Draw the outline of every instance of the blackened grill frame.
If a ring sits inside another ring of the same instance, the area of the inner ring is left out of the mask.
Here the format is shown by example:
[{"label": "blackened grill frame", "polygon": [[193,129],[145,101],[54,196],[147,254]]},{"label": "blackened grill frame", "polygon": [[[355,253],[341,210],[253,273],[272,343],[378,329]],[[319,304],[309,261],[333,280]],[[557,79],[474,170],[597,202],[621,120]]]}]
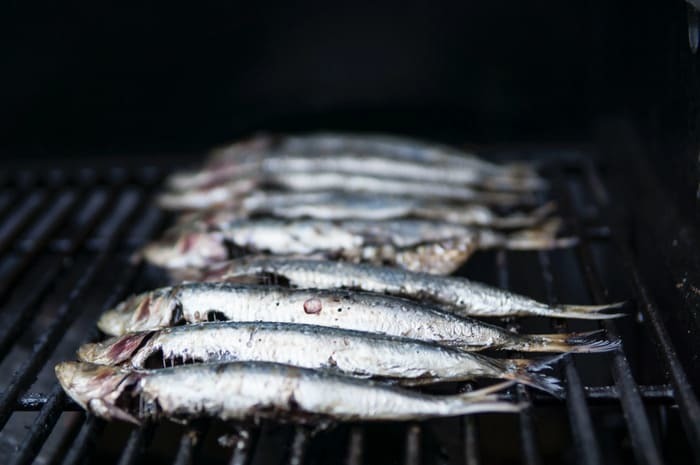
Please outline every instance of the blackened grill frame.
[{"label": "blackened grill frame", "polygon": [[[166,172],[151,168],[128,170],[114,170],[103,173],[85,171],[72,176],[62,172],[36,173],[5,173],[2,187],[13,192],[0,206],[0,226],[14,217],[15,225],[0,238],[0,254],[13,248],[21,252],[22,260],[12,268],[8,282],[0,287],[0,298],[4,298],[14,283],[19,282],[34,258],[50,248],[66,258],[83,249],[96,252],[86,273],[76,284],[68,299],[56,310],[50,332],[36,339],[31,357],[12,377],[9,388],[0,393],[0,423],[3,427],[13,411],[39,411],[33,425],[11,461],[16,464],[31,463],[63,411],[79,409],[57,386],[47,395],[27,392],[35,375],[43,366],[51,350],[61,339],[61,331],[77,317],[74,305],[96,274],[118,252],[117,247],[124,242],[120,236],[142,217]],[[671,385],[639,386],[634,380],[622,346],[614,356],[613,369],[614,385],[593,389],[585,387],[573,362],[567,357],[562,365],[566,384],[566,406],[579,464],[603,464],[603,455],[592,424],[590,406],[597,402],[621,404],[637,463],[652,464],[665,463],[654,438],[644,406],[650,403],[677,404],[687,438],[693,449],[696,462],[700,462],[700,406],[669,338],[668,333],[638,268],[634,255],[625,241],[624,225],[617,223],[609,212],[609,196],[594,164],[585,157],[564,157],[564,162],[552,162],[554,196],[573,223],[573,230],[582,240],[576,248],[577,261],[594,304],[607,301],[607,293],[590,251],[590,232],[573,211],[564,165],[579,171],[600,210],[609,230],[609,239],[623,263],[637,301],[669,371]],[[81,193],[99,185],[108,188],[108,199],[86,224],[66,244],[52,242],[52,237],[74,208],[81,204],[79,196],[58,212],[38,238],[24,245],[18,239],[22,231],[41,220],[43,212],[53,204],[52,193],[63,187],[72,182]],[[37,304],[51,292],[54,279],[65,268],[60,264],[38,287],[37,291],[7,325],[0,329],[0,358],[6,357],[12,346],[10,342],[30,327],[33,319],[26,310]],[[139,187],[141,200],[108,237],[90,241],[90,234],[108,217],[121,189],[128,185]],[[88,455],[105,423],[87,414],[81,425],[71,436],[71,447],[65,451],[62,463],[81,463]],[[537,436],[530,412],[525,409],[518,421],[523,464],[544,463],[537,444]],[[137,463],[156,426],[146,425],[132,430],[119,459],[120,464]],[[416,423],[406,427],[404,464],[420,464],[424,451],[421,446],[422,424]],[[107,309],[128,293],[139,272],[139,264],[133,263],[119,278],[102,306]],[[362,463],[365,443],[361,424],[348,427],[346,462],[350,464]],[[463,431],[464,463],[480,464],[475,446],[477,426],[471,416],[461,420]],[[303,464],[311,438],[307,430],[296,427],[285,462]],[[173,463],[191,463],[202,431],[193,429],[180,437]],[[229,464],[249,464],[259,432],[251,429],[232,450]],[[550,269],[549,252],[539,252],[538,259],[548,299],[554,304],[556,281]],[[542,404],[558,404],[557,400],[523,388],[503,394],[504,398]],[[500,251],[495,255],[499,285],[509,287],[508,252]],[[46,190],[35,203],[18,212],[12,201],[38,189]],[[152,236],[165,224],[166,216],[158,213],[146,229]],[[602,325],[615,335],[615,324],[608,322]],[[555,330],[565,330],[564,324],[552,323]],[[99,337],[96,329],[87,339]],[[131,243],[131,250],[140,244]]]}]

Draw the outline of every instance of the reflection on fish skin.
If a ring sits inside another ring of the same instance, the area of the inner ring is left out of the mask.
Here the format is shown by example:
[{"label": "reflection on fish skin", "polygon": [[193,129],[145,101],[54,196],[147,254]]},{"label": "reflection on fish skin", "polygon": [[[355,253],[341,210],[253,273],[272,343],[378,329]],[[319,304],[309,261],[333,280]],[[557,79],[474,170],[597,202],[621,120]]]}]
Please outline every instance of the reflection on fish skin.
[{"label": "reflection on fish skin", "polygon": [[[493,325],[448,313],[432,307],[409,300],[380,294],[342,290],[300,290],[270,286],[243,285],[230,283],[186,283],[173,287],[163,288],[132,297],[102,315],[97,326],[108,335],[121,335],[128,332],[156,329],[180,323],[194,323],[208,321],[213,314],[218,320],[306,324],[377,333],[434,342],[464,350],[500,349],[533,352],[596,352],[610,350],[618,345],[604,338],[604,332],[559,334],[517,335]],[[321,301],[321,311],[309,312],[306,305],[311,298]]]},{"label": "reflection on fish skin", "polygon": [[[562,389],[557,380],[537,373],[554,361],[497,359],[411,339],[364,332],[301,324],[250,322],[211,322],[180,326],[149,332],[132,333],[97,343],[84,344],[78,351],[79,360],[100,364],[130,366],[137,369],[143,369],[154,363],[165,366],[175,361],[179,364],[240,361],[275,362],[312,369],[326,369],[357,377],[375,377],[419,384],[464,381],[479,377],[514,380],[560,396]],[[343,311],[341,306],[334,311]]]},{"label": "reflection on fish skin", "polygon": [[84,408],[102,418],[123,420],[138,424],[143,420],[165,418],[183,422],[200,417],[234,420],[257,418],[269,418],[302,422],[315,422],[320,420],[355,421],[410,420],[485,412],[519,412],[523,405],[499,401],[491,393],[513,384],[508,382],[464,394],[441,396],[422,394],[404,389],[312,370],[269,363],[230,363],[191,365],[147,371],[130,371],[117,367],[100,366],[82,362],[63,362],[56,366],[55,371],[60,383],[68,395]]},{"label": "reflection on fish skin", "polygon": [[445,276],[410,271],[394,267],[378,266],[367,264],[288,257],[274,257],[258,256],[248,257],[217,264],[213,269],[193,269],[180,271],[176,280],[223,282],[228,281],[237,282],[247,277],[250,283],[257,275],[260,279],[275,279],[288,282],[291,287],[325,289],[342,288],[384,293],[439,305],[441,309],[463,316],[496,317],[529,316],[541,316],[558,318],[605,319],[621,317],[623,313],[600,313],[623,306],[624,302],[601,305],[549,305],[521,295],[459,277]]}]

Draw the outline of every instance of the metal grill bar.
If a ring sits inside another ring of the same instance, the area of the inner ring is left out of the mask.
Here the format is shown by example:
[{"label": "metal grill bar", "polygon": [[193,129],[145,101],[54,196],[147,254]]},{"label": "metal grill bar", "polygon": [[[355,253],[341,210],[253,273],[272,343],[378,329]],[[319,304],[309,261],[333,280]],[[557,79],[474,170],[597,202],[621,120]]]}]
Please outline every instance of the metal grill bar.
[{"label": "metal grill bar", "polygon": [[[50,432],[62,409],[66,397],[60,386],[56,385],[20,448],[18,455],[13,463],[20,464],[31,462],[39,451],[37,444],[43,443]],[[128,284],[136,276],[136,268],[132,266],[125,275],[123,280],[119,281],[105,303],[103,310],[105,310],[113,305],[124,295]],[[75,250],[85,238],[90,230],[97,224],[97,219],[103,216],[112,202],[105,202],[104,207],[86,222],[86,226],[79,231],[72,243],[71,248]],[[128,220],[141,209],[136,208],[123,219],[121,224],[113,231],[112,242],[116,243],[116,238],[129,223]],[[154,222],[150,227],[150,234],[158,227],[158,222]],[[96,262],[107,255],[111,249],[106,249],[103,255],[97,257]],[[53,344],[57,344],[60,339],[60,335]],[[40,369],[42,365],[37,365],[36,370]],[[97,270],[99,266],[91,269]],[[52,343],[47,341],[47,345]],[[35,354],[37,353],[35,344]]]},{"label": "metal grill bar", "polygon": [[[642,398],[649,404],[675,405],[674,389],[669,385],[662,385],[638,385],[638,389]],[[592,405],[607,405],[619,402],[619,394],[615,385],[611,386],[599,386],[582,388],[582,394],[587,402]],[[48,396],[37,393],[26,393],[17,400],[14,410],[19,411],[39,411],[48,400]],[[534,405],[555,405],[561,403],[547,394],[531,391],[530,396]],[[79,411],[83,409],[69,399],[64,403],[64,411]],[[503,392],[496,395],[503,400],[516,400],[516,395],[508,392]],[[568,398],[565,392],[564,399]]]},{"label": "metal grill bar", "polygon": [[23,271],[27,269],[37,255],[46,247],[49,239],[60,226],[64,223],[75,204],[78,202],[78,195],[73,195],[68,198],[62,197],[57,200],[55,211],[50,212],[49,224],[45,225],[38,238],[34,240],[33,247],[23,254],[22,259],[15,264],[10,270],[6,272],[0,284],[0,296],[5,295],[15,284]]},{"label": "metal grill bar", "polygon": [[363,463],[364,436],[361,428],[357,426],[350,427],[350,430],[348,440],[348,449],[346,461],[346,465],[359,465]]},{"label": "metal grill bar", "polygon": [[[519,424],[521,444],[523,455],[524,463],[528,465],[536,465],[541,463],[540,453],[536,441],[536,435],[532,417],[532,406],[528,390],[523,386],[516,387],[516,398],[518,402],[526,403],[526,407],[519,413]],[[508,270],[508,260],[506,251],[502,249],[496,253],[496,261],[498,286],[502,289],[508,290],[510,286],[510,282]]]},{"label": "metal grill bar", "polygon": [[[649,421],[630,368],[621,346],[614,352],[612,371],[616,386],[621,394],[620,400],[623,409],[623,413],[629,429],[633,452],[637,462],[652,465],[659,465],[663,463],[662,459],[654,438]],[[580,236],[580,241],[576,249],[583,275],[594,303],[601,304],[606,301],[605,292],[595,267],[586,236]],[[557,198],[561,199],[562,204],[566,205],[568,211],[573,211],[572,194],[568,185],[567,188],[561,190]],[[618,338],[618,333],[613,323],[606,321],[602,324],[611,338]],[[577,218],[574,214],[572,218],[572,224],[577,235],[582,232]],[[561,179],[561,172],[556,175],[560,185],[565,186]]]},{"label": "metal grill bar", "polygon": [[132,465],[136,463],[143,452],[150,436],[152,433],[152,426],[148,425],[144,425],[134,429],[131,433],[124,449],[118,461],[118,465]]},{"label": "metal grill bar", "polygon": [[[574,443],[580,463],[587,465],[594,465],[602,463],[600,449],[596,439],[588,407],[586,403],[586,393],[577,371],[570,357],[564,357],[564,366],[566,381],[566,402]],[[548,303],[552,305],[557,303],[554,292],[554,276],[551,270],[551,264],[548,252],[537,253],[542,273]],[[567,325],[562,325],[559,330],[565,330]]]},{"label": "metal grill bar", "polygon": [[49,401],[42,410],[33,423],[25,441],[20,447],[17,454],[11,464],[16,465],[31,463],[39,452],[41,446],[51,432],[56,422],[61,414],[61,405],[65,398],[65,395],[61,387],[57,385],[52,392]]},{"label": "metal grill bar", "polygon": [[295,428],[294,436],[291,443],[289,456],[287,462],[291,465],[301,465],[304,461],[309,440],[309,432],[304,426],[299,426]]},{"label": "metal grill bar", "polygon": [[[7,390],[0,394],[0,430],[13,411],[40,411],[11,460],[13,464],[30,463],[41,450],[62,412],[81,409],[65,396],[57,385],[48,395],[30,393],[20,394],[43,366],[50,352],[62,339],[62,334],[78,314],[76,304],[96,276],[101,275],[109,257],[117,255],[116,243],[131,248],[136,243],[123,234],[144,207],[134,207],[106,237],[89,237],[110,212],[110,207],[128,181],[124,175],[119,182],[113,176],[107,183],[110,201],[105,200],[67,240],[54,238],[61,226],[80,202],[75,200],[62,205],[59,197],[48,194],[67,189],[66,177],[59,174],[53,180],[29,179],[21,181],[29,193],[19,205],[13,204],[16,192],[0,198],[0,253],[10,251],[19,259],[7,268],[6,275],[16,283],[29,278],[27,271],[38,257],[47,257],[53,262],[44,278],[34,287],[37,291],[17,306],[18,311],[0,331],[0,361],[12,347],[13,341],[29,329],[34,315],[26,310],[39,305],[52,291],[60,274],[70,266],[62,264],[62,258],[81,252],[96,253],[87,266],[88,277],[84,274],[53,317],[48,334],[39,337],[32,350],[32,355],[13,376]],[[659,341],[660,350],[669,368],[672,385],[638,386],[631,377],[630,368],[622,352],[613,358],[614,385],[594,388],[586,387],[570,357],[564,359],[564,372],[567,381],[566,402],[577,461],[585,465],[602,463],[602,454],[597,442],[589,410],[592,405],[622,406],[636,459],[642,463],[662,463],[645,406],[657,404],[665,407],[676,403],[691,445],[700,458],[697,421],[697,401],[671,345],[664,325],[637,268],[631,251],[617,236],[622,230],[615,224],[611,234],[605,226],[596,225],[595,239],[618,240],[627,273],[647,319],[646,325]],[[70,464],[83,463],[89,458],[95,441],[105,424],[91,415],[76,417],[71,431],[62,441],[65,445],[49,462]],[[605,286],[595,267],[589,243],[591,225],[580,225],[577,212],[571,212],[582,243],[576,251],[584,279],[595,302],[605,302]],[[533,416],[538,411],[530,407],[518,417],[523,463],[542,463]],[[430,433],[424,423],[407,426],[403,438],[406,463],[417,463],[434,452],[430,449],[422,450],[422,435]],[[154,426],[134,429],[125,444],[119,463],[136,463],[144,457]],[[464,460],[467,464],[479,464],[477,418],[470,416],[461,418]],[[291,438],[289,453],[283,458],[290,463],[314,462],[307,429],[297,428]],[[348,431],[346,463],[355,465],[366,460],[363,425],[353,425]],[[503,400],[523,401],[536,405],[560,405],[559,401],[539,392],[519,387],[498,395]],[[243,465],[251,462],[257,429],[240,437],[228,460],[230,464]],[[203,451],[197,450],[198,438],[185,432],[181,437],[173,463],[192,463]],[[539,262],[549,303],[556,303],[555,285],[548,253],[539,253]],[[128,292],[139,268],[129,268],[117,287],[110,290],[107,302],[114,302]],[[601,206],[607,201],[605,191],[592,166],[584,165],[583,173]],[[509,267],[506,252],[498,252],[496,266],[499,284],[507,288]],[[89,191],[97,181],[93,175],[70,186],[77,191]],[[570,207],[572,193],[565,179],[562,183],[564,205]],[[18,239],[31,226],[36,236],[31,240]],[[12,286],[0,284],[0,293],[8,293]],[[144,187],[144,176],[134,180],[138,187]],[[45,216],[47,208],[54,216]],[[555,324],[563,332],[564,325]]]},{"label": "metal grill bar", "polygon": [[[53,268],[43,275],[42,279],[36,286],[34,291],[14,313],[12,319],[4,325],[0,338],[0,361],[6,357],[12,344],[25,327],[37,314],[30,309],[38,307],[39,303],[52,289],[59,274],[65,270],[65,262],[59,258]],[[98,224],[111,210],[117,197],[117,189],[112,189],[111,193],[100,209],[92,214],[84,224],[70,240],[68,245],[63,253],[62,257],[70,257],[83,247],[88,236]]]},{"label": "metal grill bar", "polygon": [[112,249],[116,244],[119,236],[129,224],[129,220],[140,210],[134,209],[110,235],[111,242],[95,259],[77,282],[66,300],[55,312],[55,319],[46,332],[42,334],[35,344],[30,356],[13,375],[8,386],[0,399],[0,428],[4,427],[11,413],[11,408],[14,404],[21,390],[26,388],[36,374],[43,365],[50,354],[51,348],[55,347],[62,337],[66,328],[74,319],[77,315],[78,311],[75,304],[95,278],[98,270],[107,263]]},{"label": "metal grill bar", "polygon": [[245,465],[249,463],[255,443],[255,441],[257,434],[254,430],[242,428],[238,430],[233,452],[228,463],[231,465]]},{"label": "metal grill bar", "polygon": [[[679,411],[689,442],[693,448],[696,462],[700,463],[700,405],[691,387],[686,374],[679,360],[659,311],[642,280],[633,255],[628,245],[623,239],[625,230],[623,225],[615,224],[615,233],[611,236],[620,253],[626,274],[630,280],[637,299],[642,303],[640,307],[651,327],[661,349],[662,357],[666,362],[674,389],[674,397],[680,406]],[[607,191],[591,163],[583,163],[585,177],[593,193],[598,205],[611,219],[609,197]]]},{"label": "metal grill bar", "polygon": [[97,436],[104,426],[104,422],[93,416],[88,414],[78,434],[61,464],[66,465],[76,465],[84,461],[90,454],[95,444]]},{"label": "metal grill bar", "polygon": [[408,426],[405,437],[405,450],[404,465],[419,465],[421,462],[421,440],[422,430],[419,424],[412,424]]}]

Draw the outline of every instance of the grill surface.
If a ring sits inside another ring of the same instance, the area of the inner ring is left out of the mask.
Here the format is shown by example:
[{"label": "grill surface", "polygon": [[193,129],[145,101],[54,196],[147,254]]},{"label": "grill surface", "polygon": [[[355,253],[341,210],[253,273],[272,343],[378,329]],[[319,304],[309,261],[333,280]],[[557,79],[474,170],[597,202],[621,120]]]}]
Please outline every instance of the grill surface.
[{"label": "grill surface", "polygon": [[[592,163],[577,154],[537,153],[553,183],[552,196],[558,201],[570,232],[582,237],[576,248],[549,252],[479,252],[459,273],[550,302],[597,303],[629,299],[628,318],[602,323],[577,321],[555,322],[538,318],[503,322],[515,331],[592,330],[601,326],[624,341],[619,352],[565,357],[555,372],[566,384],[566,401],[560,401],[520,386],[504,393],[503,397],[530,403],[520,415],[482,415],[409,424],[350,424],[319,432],[267,422],[257,425],[236,425],[202,421],[186,427],[169,423],[135,428],[121,423],[109,424],[85,414],[63,394],[52,373],[55,362],[72,358],[79,344],[100,337],[94,326],[98,314],[129,294],[159,285],[158,274],[130,260],[133,251],[163,228],[169,219],[152,205],[151,198],[167,171],[156,168],[4,173],[0,187],[0,462],[16,464],[137,463],[228,463],[232,464],[323,463],[487,464],[500,463],[642,463],[700,463],[700,407],[664,323],[665,314],[657,306],[639,268],[623,222],[608,214],[610,200],[603,180]],[[443,388],[469,390],[475,385],[465,384]]]}]

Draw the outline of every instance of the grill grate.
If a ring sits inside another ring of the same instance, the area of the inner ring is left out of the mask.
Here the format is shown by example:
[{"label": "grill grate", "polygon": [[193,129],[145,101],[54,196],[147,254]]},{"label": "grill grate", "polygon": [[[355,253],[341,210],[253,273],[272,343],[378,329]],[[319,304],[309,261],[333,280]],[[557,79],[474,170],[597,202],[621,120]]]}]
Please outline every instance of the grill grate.
[{"label": "grill grate", "polygon": [[[60,171],[7,173],[0,183],[0,373],[0,455],[3,463],[77,464],[95,461],[133,465],[146,459],[156,463],[296,464],[342,462],[352,465],[363,463],[515,463],[536,464],[558,462],[588,464],[629,462],[656,464],[672,462],[689,453],[700,461],[700,406],[672,344],[661,315],[639,271],[622,221],[611,222],[610,201],[599,172],[585,157],[552,157],[546,168],[553,181],[553,192],[571,228],[583,240],[575,249],[548,252],[510,253],[503,251],[478,254],[462,271],[469,276],[555,303],[560,301],[604,303],[616,299],[633,298],[629,317],[612,322],[552,322],[541,318],[506,322],[515,330],[564,331],[603,328],[624,341],[621,349],[611,354],[564,357],[559,374],[566,383],[566,398],[563,402],[521,386],[502,393],[502,397],[531,404],[517,416],[484,415],[407,424],[345,425],[316,434],[304,428],[264,422],[260,425],[236,425],[201,422],[184,428],[170,424],[131,427],[120,424],[108,424],[82,412],[57,386],[51,370],[55,361],[69,358],[79,344],[100,336],[94,325],[96,316],[130,293],[154,286],[153,272],[130,260],[133,251],[164,227],[168,218],[153,207],[152,198],[166,172],[152,168],[69,173]],[[232,434],[223,444],[216,441],[224,432]],[[460,390],[474,389],[472,384],[462,384]]]}]

